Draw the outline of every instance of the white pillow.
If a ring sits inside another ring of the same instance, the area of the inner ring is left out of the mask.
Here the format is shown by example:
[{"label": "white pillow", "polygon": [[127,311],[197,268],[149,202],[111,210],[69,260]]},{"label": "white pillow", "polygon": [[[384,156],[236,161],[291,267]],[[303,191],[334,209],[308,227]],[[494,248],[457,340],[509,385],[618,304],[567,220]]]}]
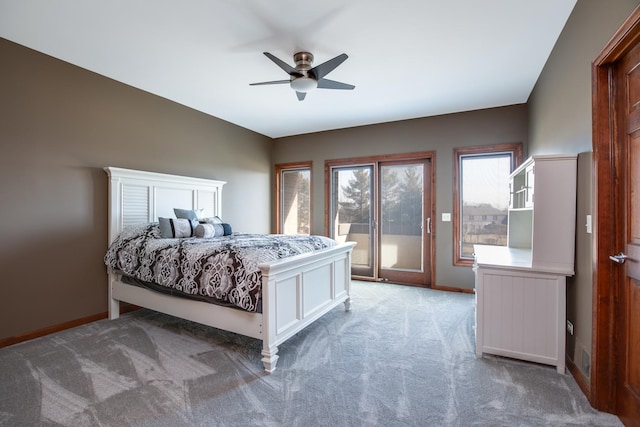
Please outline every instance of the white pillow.
[{"label": "white pillow", "polygon": [[213,216],[215,217],[201,218],[200,217],[199,222],[202,224],[206,223],[211,224],[222,224],[223,222],[221,218],[217,216]]}]

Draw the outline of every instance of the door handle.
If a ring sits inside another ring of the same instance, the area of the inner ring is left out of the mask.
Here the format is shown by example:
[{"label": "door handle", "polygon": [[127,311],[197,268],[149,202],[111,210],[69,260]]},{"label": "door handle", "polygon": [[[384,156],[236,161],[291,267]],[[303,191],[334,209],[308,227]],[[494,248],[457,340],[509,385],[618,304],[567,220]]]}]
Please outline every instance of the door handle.
[{"label": "door handle", "polygon": [[625,254],[621,252],[619,254],[615,255],[609,256],[609,259],[619,264],[624,264],[627,259],[629,259],[628,255]]},{"label": "door handle", "polygon": [[428,217],[426,220],[427,230],[427,234],[431,234],[431,217]]}]

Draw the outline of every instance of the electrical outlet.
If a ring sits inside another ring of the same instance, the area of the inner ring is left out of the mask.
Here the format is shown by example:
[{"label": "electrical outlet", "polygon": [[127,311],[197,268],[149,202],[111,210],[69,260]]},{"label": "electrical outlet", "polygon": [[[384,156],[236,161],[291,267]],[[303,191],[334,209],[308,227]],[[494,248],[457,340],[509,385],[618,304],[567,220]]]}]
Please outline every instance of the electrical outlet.
[{"label": "electrical outlet", "polygon": [[571,321],[567,320],[567,332],[571,335],[575,334],[574,333],[574,327]]},{"label": "electrical outlet", "polygon": [[442,213],[442,221],[445,222],[450,222],[451,220],[451,213]]}]

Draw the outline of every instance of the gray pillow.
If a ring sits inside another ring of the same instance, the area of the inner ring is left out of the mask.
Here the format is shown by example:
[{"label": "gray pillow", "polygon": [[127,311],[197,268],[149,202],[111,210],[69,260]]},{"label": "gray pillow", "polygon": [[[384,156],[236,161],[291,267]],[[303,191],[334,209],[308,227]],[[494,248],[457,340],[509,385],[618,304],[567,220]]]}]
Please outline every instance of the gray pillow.
[{"label": "gray pillow", "polygon": [[174,208],[174,213],[176,217],[176,218],[181,219],[198,220],[200,215],[204,214],[203,213],[203,209],[196,210],[190,209],[186,209]]}]

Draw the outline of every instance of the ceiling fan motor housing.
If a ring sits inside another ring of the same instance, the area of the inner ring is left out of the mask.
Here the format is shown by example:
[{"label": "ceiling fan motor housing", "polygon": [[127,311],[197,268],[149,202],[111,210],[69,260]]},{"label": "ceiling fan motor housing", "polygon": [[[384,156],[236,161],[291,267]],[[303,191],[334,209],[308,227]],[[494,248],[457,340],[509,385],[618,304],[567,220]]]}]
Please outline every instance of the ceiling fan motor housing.
[{"label": "ceiling fan motor housing", "polygon": [[299,52],[294,54],[294,61],[296,65],[295,69],[301,72],[301,73],[306,74],[306,71],[310,70],[312,67],[314,57],[311,53],[305,52]]},{"label": "ceiling fan motor housing", "polygon": [[295,91],[305,93],[317,88],[318,82],[315,78],[307,73],[312,67],[313,59],[313,54],[306,52],[299,52],[294,55],[294,61],[296,65],[295,69],[303,75],[299,77],[292,78],[290,85]]}]

